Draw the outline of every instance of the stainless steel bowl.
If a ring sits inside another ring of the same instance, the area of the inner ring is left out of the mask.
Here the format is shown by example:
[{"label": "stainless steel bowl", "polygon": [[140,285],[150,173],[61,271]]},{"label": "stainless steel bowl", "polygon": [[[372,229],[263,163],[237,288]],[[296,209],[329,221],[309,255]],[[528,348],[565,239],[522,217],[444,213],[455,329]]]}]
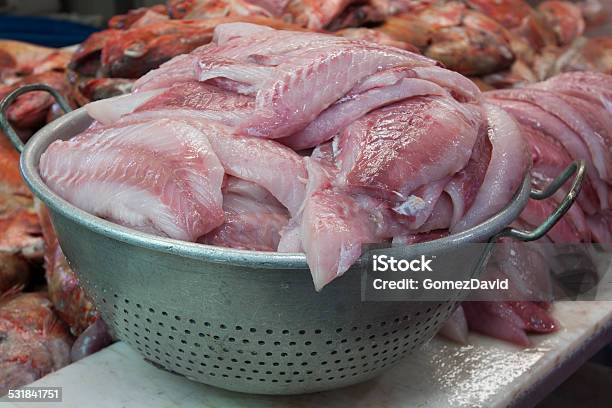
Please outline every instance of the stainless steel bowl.
[{"label": "stainless steel bowl", "polygon": [[[431,302],[361,302],[361,274],[353,268],[319,292],[315,292],[304,255],[237,250],[196,244],[153,236],[116,225],[78,209],[58,196],[43,183],[38,171],[39,157],[53,141],[72,137],[87,127],[92,120],[83,109],[78,109],[49,124],[34,135],[24,148],[2,114],[0,120],[3,129],[21,151],[21,173],[34,194],[47,205],[62,248],[104,319],[117,337],[129,344],[155,365],[197,381],[240,392],[271,394],[293,394],[326,390],[361,382],[376,376],[430,339],[453,310],[457,301]],[[528,175],[507,207],[479,226],[449,237],[403,248],[402,256],[410,257],[476,242],[492,242],[501,235],[532,241],[545,234],[569,208],[579,190],[584,172],[584,164],[573,164],[547,191],[530,191],[530,180]],[[566,199],[542,226],[531,232],[512,230],[508,225],[519,216],[529,198],[542,199],[554,193],[577,170],[577,175]],[[7,96],[0,106],[2,112],[20,93],[43,89],[58,94],[43,85],[33,85]],[[456,271],[463,276],[479,275],[482,263],[472,269]],[[483,246],[482,260],[486,259],[490,250]]]}]

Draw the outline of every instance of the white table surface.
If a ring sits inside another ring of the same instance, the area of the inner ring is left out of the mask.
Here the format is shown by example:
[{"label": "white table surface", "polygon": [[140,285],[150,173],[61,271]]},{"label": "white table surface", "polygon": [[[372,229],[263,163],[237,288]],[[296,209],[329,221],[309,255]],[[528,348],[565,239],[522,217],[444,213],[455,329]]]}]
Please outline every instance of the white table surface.
[{"label": "white table surface", "polygon": [[[433,340],[417,353],[407,358],[380,377],[365,383],[333,391],[307,395],[283,397],[255,396],[226,391],[190,381],[182,377],[155,368],[142,360],[138,354],[123,343],[118,343],[94,355],[75,363],[36,382],[32,386],[63,386],[63,403],[45,403],[45,407],[185,407],[300,407],[323,406],[327,408],[342,407],[442,407],[451,406],[466,407],[483,406],[532,405],[560,383],[596,351],[612,340],[612,302],[557,302],[554,307],[554,315],[562,324],[561,330],[555,334],[532,337],[534,347],[521,349],[502,342],[472,334],[468,346],[459,346],[438,338]],[[4,406],[17,407],[32,406],[25,403],[9,403]]]}]

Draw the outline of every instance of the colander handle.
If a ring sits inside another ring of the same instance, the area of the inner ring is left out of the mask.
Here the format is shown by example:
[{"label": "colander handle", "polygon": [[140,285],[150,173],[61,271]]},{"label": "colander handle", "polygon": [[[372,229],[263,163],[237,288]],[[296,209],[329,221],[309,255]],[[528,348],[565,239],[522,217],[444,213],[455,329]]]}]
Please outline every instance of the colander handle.
[{"label": "colander handle", "polygon": [[575,201],[580,191],[585,174],[586,167],[583,159],[572,163],[554,180],[548,186],[542,190],[532,190],[530,194],[530,198],[536,200],[543,200],[548,198],[555,194],[573,175],[575,175],[570,189],[555,210],[537,227],[531,231],[527,231],[508,227],[495,237],[494,240],[505,236],[514,238],[525,242],[537,240],[545,235],[552,229],[562,216],[566,214]]},{"label": "colander handle", "polygon": [[73,111],[68,102],[57,90],[50,86],[42,83],[23,85],[10,93],[0,102],[0,127],[7,136],[17,151],[22,152],[24,148],[24,144],[9,122],[6,112],[9,106],[14,102],[16,98],[23,94],[34,91],[44,91],[50,93],[64,112],[67,113]]}]

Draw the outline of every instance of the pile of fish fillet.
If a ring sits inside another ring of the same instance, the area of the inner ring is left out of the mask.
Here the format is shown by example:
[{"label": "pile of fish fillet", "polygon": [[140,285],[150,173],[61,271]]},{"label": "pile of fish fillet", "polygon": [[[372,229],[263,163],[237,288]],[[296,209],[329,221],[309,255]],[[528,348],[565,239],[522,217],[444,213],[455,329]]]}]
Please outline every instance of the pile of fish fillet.
[{"label": "pile of fish fillet", "polygon": [[[542,187],[574,160],[586,160],[589,176],[578,203],[548,237],[554,242],[611,242],[610,169],[612,77],[600,73],[568,73],[525,88],[481,93],[471,81],[428,58],[398,48],[318,33],[286,31],[245,23],[217,25],[212,42],[173,59],[138,79],[131,94],[90,103],[85,108],[95,120],[87,130],[70,140],[54,142],[40,159],[41,177],[55,192],[79,208],[127,227],[165,237],[239,249],[305,253],[317,291],[348,270],[368,244],[385,243],[400,245],[425,241],[470,229],[507,206],[528,170]],[[556,327],[553,320],[534,325],[529,312],[547,317],[547,306],[536,302],[479,302],[457,312],[471,328],[485,332],[498,329],[511,334],[498,336],[521,344],[527,331],[550,331]],[[530,228],[542,222],[563,196],[563,190],[549,201],[531,202],[515,225]],[[470,325],[474,312],[488,325]],[[511,274],[511,266],[498,262],[501,273]],[[522,277],[511,276],[520,287]]]},{"label": "pile of fish fillet", "polygon": [[[509,203],[530,162],[518,127],[506,112],[484,102],[475,84],[460,75],[439,67],[433,60],[400,49],[323,34],[285,31],[244,23],[217,26],[213,43],[174,59],[142,77],[131,95],[92,103],[85,108],[96,121],[89,129],[71,140],[54,142],[40,159],[41,174],[48,185],[68,201],[89,212],[139,230],[178,239],[234,247],[306,253],[317,290],[345,272],[360,255],[362,245],[442,229],[455,232],[477,224]],[[263,206],[263,220],[239,219],[241,214],[262,214],[247,206]],[[250,235],[243,232],[252,225],[257,227]],[[314,148],[310,155],[299,152]],[[496,135],[487,139],[488,129]]]}]

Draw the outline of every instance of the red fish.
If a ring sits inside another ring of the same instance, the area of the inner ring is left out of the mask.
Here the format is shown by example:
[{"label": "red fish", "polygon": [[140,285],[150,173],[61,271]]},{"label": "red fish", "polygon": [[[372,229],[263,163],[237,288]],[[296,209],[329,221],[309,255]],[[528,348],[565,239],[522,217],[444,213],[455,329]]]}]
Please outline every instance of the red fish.
[{"label": "red fish", "polygon": [[41,292],[11,294],[0,300],[0,395],[4,395],[10,389],[26,385],[51,372],[59,369],[70,363],[70,351],[73,341],[67,327],[58,319],[46,294]]}]

